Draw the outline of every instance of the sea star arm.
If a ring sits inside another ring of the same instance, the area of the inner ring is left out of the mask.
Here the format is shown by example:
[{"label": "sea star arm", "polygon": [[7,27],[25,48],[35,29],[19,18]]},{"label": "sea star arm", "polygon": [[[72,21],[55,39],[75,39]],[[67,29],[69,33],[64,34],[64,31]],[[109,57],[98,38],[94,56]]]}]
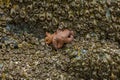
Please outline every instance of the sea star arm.
[{"label": "sea star arm", "polygon": [[65,43],[69,43],[73,40],[73,36],[71,34],[70,37],[66,38],[64,41]]},{"label": "sea star arm", "polygon": [[58,45],[57,39],[53,39],[52,44],[53,42],[53,46],[57,49],[57,43]]},{"label": "sea star arm", "polygon": [[63,41],[62,37],[58,37],[57,35],[57,37],[53,39],[53,46],[57,49],[62,47],[64,43],[64,39]]}]

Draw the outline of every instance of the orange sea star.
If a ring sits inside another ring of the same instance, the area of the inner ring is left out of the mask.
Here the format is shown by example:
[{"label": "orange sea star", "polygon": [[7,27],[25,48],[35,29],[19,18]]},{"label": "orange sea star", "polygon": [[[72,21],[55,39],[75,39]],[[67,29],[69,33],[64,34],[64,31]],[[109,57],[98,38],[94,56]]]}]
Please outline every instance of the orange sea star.
[{"label": "orange sea star", "polygon": [[70,43],[73,39],[74,35],[73,31],[71,31],[67,29],[63,30],[57,30],[55,33],[51,34],[47,32],[46,31],[46,36],[45,40],[46,44],[51,44],[51,42],[56,49],[61,48],[63,47],[64,43]]}]

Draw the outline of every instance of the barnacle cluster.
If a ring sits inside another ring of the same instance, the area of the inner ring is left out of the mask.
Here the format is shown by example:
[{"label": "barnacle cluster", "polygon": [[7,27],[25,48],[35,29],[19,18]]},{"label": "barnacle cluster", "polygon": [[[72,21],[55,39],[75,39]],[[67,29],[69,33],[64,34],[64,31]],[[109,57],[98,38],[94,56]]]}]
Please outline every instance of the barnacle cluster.
[{"label": "barnacle cluster", "polygon": [[42,30],[38,30],[38,28],[47,30],[48,31],[56,31],[53,29],[62,28],[71,28],[82,34],[85,34],[92,31],[99,32],[97,33],[101,34],[101,38],[106,38],[114,40],[119,42],[120,40],[119,36],[120,32],[120,17],[119,13],[120,9],[120,1],[118,0],[112,1],[114,0],[100,0],[102,1],[96,0],[85,0],[87,1],[81,0],[58,0],[38,0],[34,1],[30,0],[1,0],[0,3],[1,4],[0,6],[1,16],[4,12],[4,16],[6,16],[5,20],[7,21],[7,24],[13,23],[15,25],[19,25],[15,27],[27,27],[34,32],[38,33]]},{"label": "barnacle cluster", "polygon": [[[5,80],[21,80],[25,79],[32,80],[40,80],[38,79],[45,80],[119,80],[120,78],[120,21],[120,0],[0,0],[0,79]],[[45,36],[45,32],[50,32],[50,33],[54,32],[58,29],[72,29],[75,33],[74,37],[74,41],[70,44],[64,45],[62,49],[56,50],[50,46],[45,44],[44,40]]]}]

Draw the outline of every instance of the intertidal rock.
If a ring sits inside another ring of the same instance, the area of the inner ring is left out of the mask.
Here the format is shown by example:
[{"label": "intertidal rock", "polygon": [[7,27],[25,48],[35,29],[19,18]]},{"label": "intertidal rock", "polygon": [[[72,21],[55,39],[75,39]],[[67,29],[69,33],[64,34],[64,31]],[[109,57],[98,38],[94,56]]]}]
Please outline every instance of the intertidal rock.
[{"label": "intertidal rock", "polygon": [[[25,80],[23,79],[37,80],[41,79],[42,80],[60,80],[58,79],[65,80],[109,80],[113,80],[120,79],[120,40],[120,12],[120,0],[33,0],[0,0],[0,75],[0,79],[5,80]],[[75,41],[70,44],[65,45],[65,48],[58,49],[57,51],[51,48],[51,46],[46,45],[44,41],[45,32],[51,32],[49,33],[55,32],[56,29],[65,29],[65,28],[73,30],[76,35],[73,36]]]}]

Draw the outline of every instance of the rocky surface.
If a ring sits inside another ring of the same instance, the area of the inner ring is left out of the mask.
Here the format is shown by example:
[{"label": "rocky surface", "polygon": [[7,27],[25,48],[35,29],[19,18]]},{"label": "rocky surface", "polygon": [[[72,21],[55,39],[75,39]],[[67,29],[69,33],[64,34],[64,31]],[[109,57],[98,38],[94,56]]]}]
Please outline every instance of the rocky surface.
[{"label": "rocky surface", "polygon": [[57,31],[55,30],[59,28],[62,29],[66,28],[75,30],[77,32],[82,34],[79,35],[83,36],[90,32],[99,32],[97,33],[101,34],[101,38],[105,38],[114,40],[120,42],[120,19],[120,1],[118,0],[76,0],[38,0],[34,1],[30,0],[1,0],[0,4],[0,8],[1,14],[2,15],[6,16],[8,18],[5,18],[7,24],[13,24],[17,27],[21,27],[30,28],[31,31],[32,29],[32,32],[40,34],[42,29],[46,31],[52,32]]},{"label": "rocky surface", "polygon": [[32,35],[34,34],[30,34],[26,32],[21,33],[13,33],[8,31],[4,28],[0,27],[0,75],[2,80],[7,79],[12,80],[12,79],[16,80],[20,79],[20,80],[24,79],[33,80],[67,80],[94,79],[111,79],[113,80],[120,79],[120,52],[119,43],[108,40],[99,40],[99,36],[95,32],[93,36],[93,34],[89,33],[84,37],[77,36],[80,34],[76,34],[76,36],[72,44],[67,44],[61,49],[56,50],[51,46],[53,45],[46,45],[44,41],[44,38],[42,39],[37,38]]},{"label": "rocky surface", "polygon": [[[5,80],[89,80],[119,80],[120,78],[120,22],[120,1],[118,0],[61,0],[38,0],[34,1],[30,0],[0,0],[0,79]],[[75,33],[74,41],[70,44],[65,44],[63,48],[56,50],[50,45],[46,45],[44,41],[46,31],[51,32],[49,33],[55,32],[57,28],[63,29],[67,28],[68,29],[72,29]]]}]

